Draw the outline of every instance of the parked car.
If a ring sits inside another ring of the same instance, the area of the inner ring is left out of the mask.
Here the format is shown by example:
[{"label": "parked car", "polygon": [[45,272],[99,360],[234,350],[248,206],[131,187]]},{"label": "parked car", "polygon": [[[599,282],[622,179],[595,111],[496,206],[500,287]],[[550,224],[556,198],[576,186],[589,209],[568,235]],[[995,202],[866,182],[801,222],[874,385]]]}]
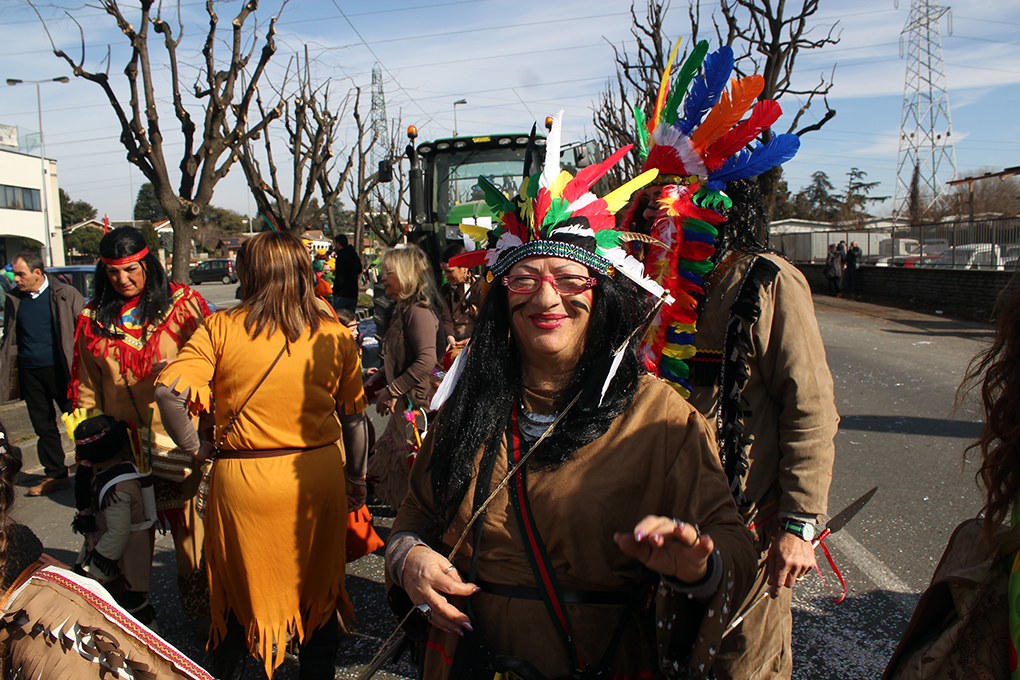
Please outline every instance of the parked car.
[{"label": "parked car", "polygon": [[60,267],[50,267],[46,269],[46,272],[52,275],[60,281],[73,287],[79,291],[86,300],[90,299],[92,292],[94,278],[96,269],[96,265],[72,265]]},{"label": "parked car", "polygon": [[903,267],[930,267],[935,266],[941,259],[941,255],[926,255],[924,256],[917,256],[909,258],[903,263]]},{"label": "parked car", "polygon": [[938,261],[932,263],[932,266],[940,268],[969,269],[996,270],[1003,270],[1004,266],[999,246],[991,243],[973,243],[965,245],[954,246],[943,251]]},{"label": "parked car", "polygon": [[225,284],[236,283],[238,279],[235,267],[233,261],[226,259],[215,259],[202,262],[192,269],[189,274],[191,285],[198,285],[203,282],[220,281]]}]

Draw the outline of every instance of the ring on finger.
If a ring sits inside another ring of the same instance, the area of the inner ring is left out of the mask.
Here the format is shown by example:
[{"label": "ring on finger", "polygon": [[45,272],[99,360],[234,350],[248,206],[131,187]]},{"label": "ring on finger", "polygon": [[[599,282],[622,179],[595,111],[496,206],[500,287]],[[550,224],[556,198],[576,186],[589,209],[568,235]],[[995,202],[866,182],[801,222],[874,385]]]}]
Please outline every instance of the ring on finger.
[{"label": "ring on finger", "polygon": [[422,603],[416,607],[420,615],[423,616],[426,621],[430,621],[432,617],[432,609],[428,603]]},{"label": "ring on finger", "polygon": [[444,569],[443,573],[447,575],[450,571],[455,569],[455,565],[451,565],[445,569]]},{"label": "ring on finger", "polygon": [[696,537],[694,542],[686,547],[693,547],[697,545],[701,542],[702,534],[700,528],[697,523],[687,523],[680,520],[676,518],[671,518],[674,525],[681,528],[686,524],[692,527],[696,532]]}]

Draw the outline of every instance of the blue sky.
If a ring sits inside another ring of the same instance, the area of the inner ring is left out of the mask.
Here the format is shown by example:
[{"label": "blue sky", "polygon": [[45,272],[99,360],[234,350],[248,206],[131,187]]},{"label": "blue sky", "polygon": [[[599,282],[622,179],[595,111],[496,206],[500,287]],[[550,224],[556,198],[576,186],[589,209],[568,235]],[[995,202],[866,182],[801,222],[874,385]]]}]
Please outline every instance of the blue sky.
[{"label": "blue sky", "polygon": [[[460,134],[523,130],[561,107],[566,110],[564,139],[592,135],[591,106],[615,70],[609,41],[619,44],[629,38],[629,3],[571,0],[510,3],[498,0],[404,0],[367,2],[291,0],[278,21],[278,49],[264,86],[279,85],[288,60],[308,46],[315,82],[330,80],[335,104],[355,84],[365,89],[366,112],[373,63],[384,69],[388,116],[419,127],[422,139],[450,134],[453,127],[453,102],[463,98],[469,103],[456,108]],[[799,57],[797,83],[808,84],[836,68],[829,103],[838,113],[822,130],[804,136],[800,154],[786,166],[786,178],[793,191],[807,184],[813,171],[824,170],[839,188],[852,166],[866,171],[880,195],[893,195],[906,61],[900,58],[900,35],[908,16],[910,0],[856,0],[852,3],[823,0],[815,22],[821,30],[836,22],[841,44]],[[1020,3],[997,0],[964,0],[952,3],[952,35],[945,17],[941,22],[958,172],[962,175],[1020,164],[1020,40]],[[61,186],[74,198],[86,200],[112,219],[128,219],[135,194],[145,178],[127,163],[113,112],[98,85],[72,78],[70,85],[46,84],[42,89],[47,155],[57,159]],[[69,67],[53,55],[41,24],[29,6],[17,0],[0,0],[0,77],[29,80],[71,75]],[[106,15],[94,8],[68,6],[86,34],[85,66],[94,69],[111,49],[111,80],[126,104],[123,67],[129,55],[125,38]],[[186,35],[180,51],[186,90],[194,80],[205,19],[203,2],[184,0],[181,11]],[[0,123],[37,130],[35,88],[0,86]],[[81,54],[77,27],[54,5],[40,8],[57,45],[76,58]],[[212,203],[247,213],[249,204],[240,167],[217,185]],[[182,146],[164,89],[160,96],[169,166],[176,166]],[[686,3],[675,1],[666,21],[669,39],[689,35]],[[257,15],[260,36],[280,3],[263,0]],[[222,25],[229,25],[239,6],[238,2],[216,2]],[[702,2],[702,37],[708,37],[708,14],[715,3]],[[806,124],[825,110],[818,101],[801,120]],[[161,75],[167,77],[161,45],[153,44]],[[801,105],[793,98],[780,102],[789,115]],[[137,22],[138,12],[122,4],[129,21]],[[775,127],[785,130],[788,114]]]}]

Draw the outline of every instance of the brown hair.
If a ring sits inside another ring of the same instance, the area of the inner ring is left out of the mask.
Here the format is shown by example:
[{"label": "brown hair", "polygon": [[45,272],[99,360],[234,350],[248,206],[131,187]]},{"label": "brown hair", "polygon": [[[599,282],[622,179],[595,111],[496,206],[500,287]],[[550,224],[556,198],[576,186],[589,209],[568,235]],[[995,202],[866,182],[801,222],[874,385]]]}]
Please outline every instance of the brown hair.
[{"label": "brown hair", "polygon": [[235,314],[246,314],[244,322],[246,331],[254,340],[264,331],[271,337],[279,328],[290,342],[294,342],[308,329],[310,336],[315,334],[323,320],[333,320],[332,315],[318,307],[314,293],[314,277],[309,254],[299,238],[288,232],[263,232],[242,243],[236,262],[239,280],[239,292],[242,302],[228,313]]},{"label": "brown hair", "polygon": [[386,250],[381,257],[379,265],[381,271],[388,263],[401,283],[401,301],[409,299],[422,307],[440,309],[441,305],[439,301],[438,290],[427,256],[422,249],[414,245],[409,245],[405,247]]},{"label": "brown hair", "polygon": [[[981,449],[982,464],[976,475],[977,482],[986,489],[984,528],[989,537],[1007,517],[1011,506],[1020,489],[1020,418],[1016,417],[1020,409],[1020,288],[1014,288],[1014,292],[999,316],[994,341],[971,361],[957,395],[957,403],[979,383],[981,399],[986,415],[984,427],[978,440],[965,449],[964,456],[974,448]],[[1015,287],[1019,278],[1015,276],[1009,287]]]}]

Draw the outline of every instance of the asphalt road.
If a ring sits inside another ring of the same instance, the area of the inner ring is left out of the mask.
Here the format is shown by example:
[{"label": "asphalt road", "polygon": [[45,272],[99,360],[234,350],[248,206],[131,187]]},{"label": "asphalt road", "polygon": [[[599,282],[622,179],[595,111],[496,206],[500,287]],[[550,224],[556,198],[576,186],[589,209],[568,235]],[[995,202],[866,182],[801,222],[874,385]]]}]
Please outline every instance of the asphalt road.
[{"label": "asphalt road", "polygon": [[[831,515],[875,485],[880,489],[871,502],[845,530],[826,541],[847,582],[848,598],[841,604],[830,603],[839,586],[827,565],[822,567],[825,583],[812,575],[798,586],[795,598],[795,679],[848,679],[879,676],[956,524],[976,514],[981,505],[972,463],[963,464],[963,450],[980,430],[979,410],[968,400],[954,410],[955,390],[971,357],[987,344],[991,327],[845,300],[816,297],[816,309],[836,387],[836,402],[843,420],[836,441],[837,456],[830,498]],[[358,631],[344,639],[338,659],[338,677],[355,678],[395,625],[384,600],[381,555],[370,555],[349,566],[348,586],[359,618]],[[80,541],[68,528],[74,504],[69,490],[44,498],[18,498],[13,515],[38,533],[52,556],[72,562]],[[158,537],[154,571],[154,601],[164,637],[204,664],[207,660],[177,605],[172,545],[167,537]],[[26,473],[18,485],[22,493],[40,477],[33,438],[23,404],[0,407],[0,415],[25,450]],[[236,285],[202,284],[197,290],[220,307],[231,306]],[[375,676],[381,678],[414,677],[406,661]],[[391,519],[383,508],[372,508],[380,534],[386,539]],[[275,676],[284,680],[297,677],[295,662],[289,660]],[[246,679],[265,677],[255,663],[249,663]],[[378,432],[384,425],[372,410]]]}]

